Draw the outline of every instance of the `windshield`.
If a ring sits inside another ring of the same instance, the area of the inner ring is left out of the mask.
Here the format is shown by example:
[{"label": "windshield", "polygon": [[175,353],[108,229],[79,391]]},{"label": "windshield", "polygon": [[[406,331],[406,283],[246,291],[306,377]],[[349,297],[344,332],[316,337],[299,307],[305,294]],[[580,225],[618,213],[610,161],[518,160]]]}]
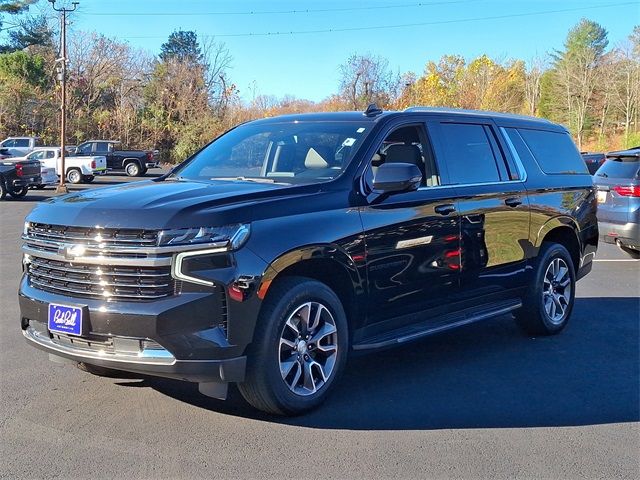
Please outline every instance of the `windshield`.
[{"label": "windshield", "polygon": [[214,180],[218,179],[288,183],[312,183],[330,180],[339,176],[345,169],[371,127],[365,122],[288,122],[280,123],[247,124],[235,128],[212,143],[195,155],[193,159],[173,174],[180,178],[202,180]]}]

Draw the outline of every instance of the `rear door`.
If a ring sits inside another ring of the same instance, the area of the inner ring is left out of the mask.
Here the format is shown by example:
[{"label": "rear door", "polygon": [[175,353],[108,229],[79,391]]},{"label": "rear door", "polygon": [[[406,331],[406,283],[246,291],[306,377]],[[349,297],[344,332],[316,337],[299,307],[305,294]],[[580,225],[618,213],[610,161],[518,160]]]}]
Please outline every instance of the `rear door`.
[{"label": "rear door", "polygon": [[448,180],[456,191],[461,233],[461,260],[459,300],[475,299],[480,297],[487,302],[509,298],[512,294],[507,291],[524,285],[530,220],[529,204],[523,180],[524,171],[512,156],[491,119],[473,118],[462,119],[455,117],[429,122],[429,127],[434,143],[438,164],[446,167]]}]

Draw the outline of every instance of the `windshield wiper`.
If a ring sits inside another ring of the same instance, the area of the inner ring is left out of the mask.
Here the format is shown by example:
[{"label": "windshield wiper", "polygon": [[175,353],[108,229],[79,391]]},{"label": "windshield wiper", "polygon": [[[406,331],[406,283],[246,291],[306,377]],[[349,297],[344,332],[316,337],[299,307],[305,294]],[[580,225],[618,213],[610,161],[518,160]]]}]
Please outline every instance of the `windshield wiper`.
[{"label": "windshield wiper", "polygon": [[263,177],[253,177],[238,176],[234,177],[212,177],[211,180],[229,180],[246,181],[258,183],[277,183],[274,179]]}]

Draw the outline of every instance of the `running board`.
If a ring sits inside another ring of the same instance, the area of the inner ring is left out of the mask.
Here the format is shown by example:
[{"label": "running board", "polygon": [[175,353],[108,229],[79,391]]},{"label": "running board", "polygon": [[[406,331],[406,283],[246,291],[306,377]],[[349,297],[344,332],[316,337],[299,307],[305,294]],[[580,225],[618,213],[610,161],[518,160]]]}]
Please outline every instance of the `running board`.
[{"label": "running board", "polygon": [[522,303],[519,299],[514,301],[504,302],[479,310],[472,311],[467,313],[461,312],[444,316],[438,319],[433,319],[428,322],[428,325],[422,324],[416,324],[405,327],[394,332],[389,332],[369,339],[365,339],[363,342],[353,345],[353,350],[365,350],[389,347],[411,341],[448,330],[495,317],[506,314],[521,307]]}]

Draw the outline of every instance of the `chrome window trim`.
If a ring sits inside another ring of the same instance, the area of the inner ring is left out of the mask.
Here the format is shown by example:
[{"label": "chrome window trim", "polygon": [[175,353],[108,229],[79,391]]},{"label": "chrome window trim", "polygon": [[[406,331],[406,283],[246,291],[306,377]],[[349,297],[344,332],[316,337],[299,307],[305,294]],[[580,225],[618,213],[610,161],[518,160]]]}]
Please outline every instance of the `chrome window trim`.
[{"label": "chrome window trim", "polygon": [[226,252],[230,251],[226,248],[215,248],[191,252],[182,252],[177,254],[172,265],[171,274],[175,279],[197,284],[209,286],[213,286],[214,282],[191,276],[182,273],[182,266],[183,262],[186,258]]},{"label": "chrome window trim", "polygon": [[[517,151],[505,128],[501,126],[499,129],[509,149],[519,171],[519,181],[524,182],[527,180],[527,172]],[[524,144],[526,144],[523,139]]]}]

